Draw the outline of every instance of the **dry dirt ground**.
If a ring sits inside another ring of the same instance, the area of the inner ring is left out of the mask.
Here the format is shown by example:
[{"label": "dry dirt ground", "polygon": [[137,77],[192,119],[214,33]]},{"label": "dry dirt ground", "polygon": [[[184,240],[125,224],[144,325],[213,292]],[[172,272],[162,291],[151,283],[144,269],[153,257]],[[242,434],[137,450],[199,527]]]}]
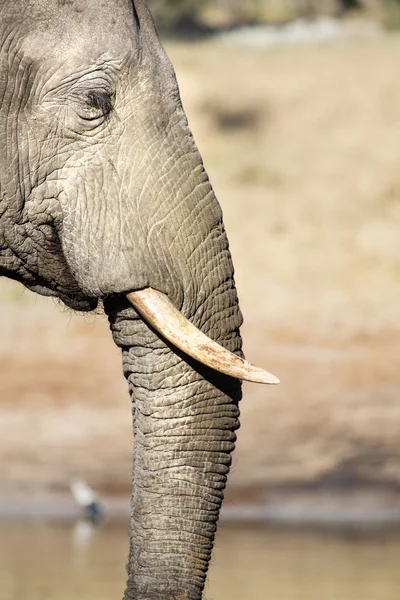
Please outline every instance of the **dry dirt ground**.
[{"label": "dry dirt ground", "polygon": [[[213,43],[190,45],[170,44],[168,49],[177,71],[187,113],[224,211],[236,268],[237,284],[246,321],[243,332],[247,357],[282,377],[282,385],[274,390],[247,385],[242,406],[242,425],[230,483],[230,495],[238,501],[266,501],[277,490],[337,490],[350,495],[356,490],[379,490],[381,502],[398,502],[400,497],[400,216],[400,38],[389,38],[369,42],[268,50],[229,47]],[[72,315],[50,301],[21,290],[16,284],[0,282],[0,484],[2,500],[21,494],[32,499],[49,492],[64,493],[71,475],[80,475],[105,494],[127,493],[130,484],[131,442],[130,408],[118,352],[113,346],[104,317]]]}]

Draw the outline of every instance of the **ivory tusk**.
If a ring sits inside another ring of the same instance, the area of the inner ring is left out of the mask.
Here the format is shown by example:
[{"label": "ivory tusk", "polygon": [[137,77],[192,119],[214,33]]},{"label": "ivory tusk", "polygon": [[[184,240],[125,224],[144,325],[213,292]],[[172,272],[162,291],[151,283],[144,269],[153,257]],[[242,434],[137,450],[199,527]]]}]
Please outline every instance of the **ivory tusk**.
[{"label": "ivory tusk", "polygon": [[279,384],[280,382],[278,378],[266,371],[249,363],[221,346],[203,333],[182,315],[166,295],[151,288],[129,293],[127,297],[137,311],[151,326],[176,347],[201,363],[215,370],[232,377],[256,383],[267,384]]}]

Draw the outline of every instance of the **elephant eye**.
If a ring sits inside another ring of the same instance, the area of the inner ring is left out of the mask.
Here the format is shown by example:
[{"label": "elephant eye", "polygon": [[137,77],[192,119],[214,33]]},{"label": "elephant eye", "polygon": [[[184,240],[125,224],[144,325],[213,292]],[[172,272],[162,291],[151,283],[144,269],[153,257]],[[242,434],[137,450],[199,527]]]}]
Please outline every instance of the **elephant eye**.
[{"label": "elephant eye", "polygon": [[103,90],[89,91],[85,97],[85,113],[83,117],[88,120],[94,120],[102,117],[107,119],[113,111],[113,96],[109,91]]}]

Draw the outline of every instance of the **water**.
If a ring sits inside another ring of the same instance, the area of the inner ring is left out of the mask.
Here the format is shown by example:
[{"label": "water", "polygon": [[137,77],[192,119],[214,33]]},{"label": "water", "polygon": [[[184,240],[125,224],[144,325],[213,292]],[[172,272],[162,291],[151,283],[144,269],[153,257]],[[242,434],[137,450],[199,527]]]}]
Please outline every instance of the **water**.
[{"label": "water", "polygon": [[[211,600],[400,600],[400,531],[388,529],[377,531],[321,531],[272,527],[265,525],[244,525],[225,523],[220,528],[206,595]],[[125,581],[124,567],[127,555],[128,537],[126,523],[110,523],[93,532],[86,523],[22,522],[0,522],[0,600],[116,600],[121,599]]]}]

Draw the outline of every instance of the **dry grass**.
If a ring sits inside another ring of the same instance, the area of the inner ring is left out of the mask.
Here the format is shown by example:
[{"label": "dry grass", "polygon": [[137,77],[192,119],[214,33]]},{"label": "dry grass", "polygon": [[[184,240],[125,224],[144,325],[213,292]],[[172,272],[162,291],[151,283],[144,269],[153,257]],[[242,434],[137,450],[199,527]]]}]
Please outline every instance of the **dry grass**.
[{"label": "dry grass", "polygon": [[[246,322],[243,332],[248,356],[281,375],[283,386],[274,391],[248,386],[243,404],[243,424],[231,482],[233,491],[244,486],[257,490],[273,485],[325,482],[367,483],[400,486],[400,399],[400,201],[399,139],[400,107],[400,39],[388,39],[361,44],[347,44],[259,51],[213,44],[170,45],[168,49],[176,67],[189,119],[223,208],[236,266],[237,281]],[[88,326],[76,317],[49,309],[49,302],[20,296],[13,286],[2,286],[2,306],[10,310],[7,323],[3,314],[1,342],[2,363],[0,419],[8,425],[0,443],[0,481],[12,485],[40,477],[49,486],[54,480],[60,489],[70,473],[79,471],[96,485],[120,489],[129,482],[130,443],[129,408],[117,356],[102,320]],[[94,347],[95,360],[88,359]]]}]

